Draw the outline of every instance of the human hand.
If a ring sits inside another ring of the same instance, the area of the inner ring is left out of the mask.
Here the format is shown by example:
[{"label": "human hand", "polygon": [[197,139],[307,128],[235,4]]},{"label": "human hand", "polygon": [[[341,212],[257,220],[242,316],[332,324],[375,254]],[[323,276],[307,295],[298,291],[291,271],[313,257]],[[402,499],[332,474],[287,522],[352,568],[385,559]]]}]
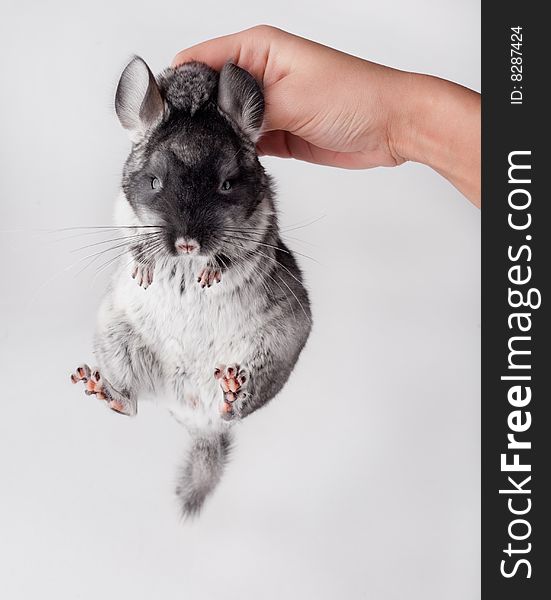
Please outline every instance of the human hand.
[{"label": "human hand", "polygon": [[260,154],[294,158],[320,164],[353,169],[399,165],[408,160],[425,163],[446,177],[476,204],[480,194],[480,95],[459,85],[433,77],[400,71],[352,56],[272,27],[264,25],[202,43],[180,52],[173,61],[173,66],[193,60],[203,61],[219,71],[228,59],[248,71],[263,85],[266,105],[265,119],[258,148]]}]

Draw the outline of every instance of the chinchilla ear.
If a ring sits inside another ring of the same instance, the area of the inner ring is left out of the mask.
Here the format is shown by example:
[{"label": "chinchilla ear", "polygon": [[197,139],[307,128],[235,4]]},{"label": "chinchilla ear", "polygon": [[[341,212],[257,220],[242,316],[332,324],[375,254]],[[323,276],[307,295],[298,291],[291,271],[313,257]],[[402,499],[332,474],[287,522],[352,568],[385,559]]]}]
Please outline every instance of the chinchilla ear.
[{"label": "chinchilla ear", "polygon": [[250,73],[231,63],[227,63],[220,73],[218,93],[218,104],[221,110],[230,116],[250,139],[254,142],[258,139],[264,115],[264,98],[260,87]]},{"label": "chinchilla ear", "polygon": [[125,67],[118,84],[115,97],[115,109],[122,126],[129,131],[129,135],[134,141],[140,138],[142,134],[162,120],[164,109],[164,103],[158,86],[153,74],[143,59],[137,56]]}]

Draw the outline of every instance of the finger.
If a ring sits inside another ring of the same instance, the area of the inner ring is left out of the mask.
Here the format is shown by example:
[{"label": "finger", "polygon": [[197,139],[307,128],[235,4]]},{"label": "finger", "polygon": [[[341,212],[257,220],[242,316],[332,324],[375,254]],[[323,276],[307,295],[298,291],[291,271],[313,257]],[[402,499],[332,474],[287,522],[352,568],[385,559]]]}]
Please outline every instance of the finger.
[{"label": "finger", "polygon": [[284,158],[292,158],[320,165],[331,166],[349,169],[360,169],[368,167],[366,160],[359,152],[346,153],[333,151],[318,147],[287,131],[277,130],[271,131],[262,136],[257,144],[257,148],[259,155],[272,156]]},{"label": "finger", "polygon": [[249,71],[258,81],[263,82],[269,54],[270,45],[274,36],[275,28],[264,26],[258,26],[240,32],[212,39],[201,43],[179,52],[172,61],[173,68],[185,62],[196,61],[204,62],[216,70],[220,70],[227,61],[231,60],[235,64]]},{"label": "finger", "polygon": [[273,27],[263,25],[201,43],[178,53],[171,64],[175,66],[191,61],[203,62],[219,71],[228,60],[248,71],[264,88],[266,107],[264,125],[265,130],[280,129],[292,129],[291,122],[296,116],[294,111],[295,103],[289,98],[284,81],[289,71],[288,55],[296,55],[296,44],[305,43],[303,39]]},{"label": "finger", "polygon": [[184,63],[192,61],[198,61],[206,63],[215,69],[220,70],[228,60],[235,60],[240,54],[243,41],[242,36],[238,33],[215,38],[201,43],[181,51],[175,56],[172,62],[172,66],[176,67]]}]

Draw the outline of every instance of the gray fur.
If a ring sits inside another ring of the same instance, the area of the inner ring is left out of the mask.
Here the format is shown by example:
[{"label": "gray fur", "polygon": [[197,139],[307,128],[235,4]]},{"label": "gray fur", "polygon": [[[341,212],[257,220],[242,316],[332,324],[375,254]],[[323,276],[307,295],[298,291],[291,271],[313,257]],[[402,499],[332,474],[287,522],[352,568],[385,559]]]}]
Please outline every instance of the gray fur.
[{"label": "gray fur", "polygon": [[226,63],[221,72],[218,93],[218,103],[221,109],[233,118],[237,125],[252,139],[256,141],[264,117],[264,100],[262,92],[258,84],[248,72],[231,63]]},{"label": "gray fur", "polygon": [[[310,304],[295,257],[280,239],[271,180],[259,163],[252,140],[261,123],[259,98],[260,90],[249,74],[227,67],[219,87],[218,73],[197,62],[164,71],[147,94],[163,98],[162,119],[151,126],[132,129],[134,145],[124,168],[121,194],[117,202],[117,222],[131,238],[100,310],[94,350],[109,407],[115,399],[120,412],[135,414],[141,393],[152,392],[192,434],[191,448],[180,476],[177,492],[185,515],[196,514],[221,477],[230,446],[230,430],[234,424],[267,403],[285,384],[309,335],[311,324]],[[223,392],[219,383],[233,372],[241,387],[234,392]],[[180,254],[178,240],[193,240],[195,255]],[[131,79],[124,75],[123,96],[132,97]],[[132,281],[131,258],[135,261]]]},{"label": "gray fur", "polygon": [[145,62],[140,57],[136,57],[127,65],[122,74],[115,94],[115,109],[122,125],[134,135],[152,128],[163,118],[163,100],[153,74]]},{"label": "gray fur", "polygon": [[221,477],[231,449],[231,442],[230,431],[221,434],[202,437],[195,437],[188,452],[188,456],[179,477],[176,493],[181,503],[183,517],[193,516],[199,513],[206,497],[213,491]]},{"label": "gray fur", "polygon": [[173,108],[189,112],[193,116],[198,109],[207,102],[216,88],[218,81],[217,74],[212,69],[200,63],[183,64],[180,68],[167,70],[159,76],[159,84],[167,101]]}]

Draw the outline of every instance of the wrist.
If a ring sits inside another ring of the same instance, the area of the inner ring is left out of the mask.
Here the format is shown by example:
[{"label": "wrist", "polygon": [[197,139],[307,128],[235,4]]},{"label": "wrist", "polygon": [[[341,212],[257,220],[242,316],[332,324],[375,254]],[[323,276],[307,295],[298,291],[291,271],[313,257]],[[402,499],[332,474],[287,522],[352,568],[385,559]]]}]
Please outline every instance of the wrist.
[{"label": "wrist", "polygon": [[402,161],[412,161],[427,165],[445,177],[475,203],[480,193],[480,96],[475,92],[457,84],[431,76],[412,73],[400,72],[389,119],[389,144],[393,153]]}]

